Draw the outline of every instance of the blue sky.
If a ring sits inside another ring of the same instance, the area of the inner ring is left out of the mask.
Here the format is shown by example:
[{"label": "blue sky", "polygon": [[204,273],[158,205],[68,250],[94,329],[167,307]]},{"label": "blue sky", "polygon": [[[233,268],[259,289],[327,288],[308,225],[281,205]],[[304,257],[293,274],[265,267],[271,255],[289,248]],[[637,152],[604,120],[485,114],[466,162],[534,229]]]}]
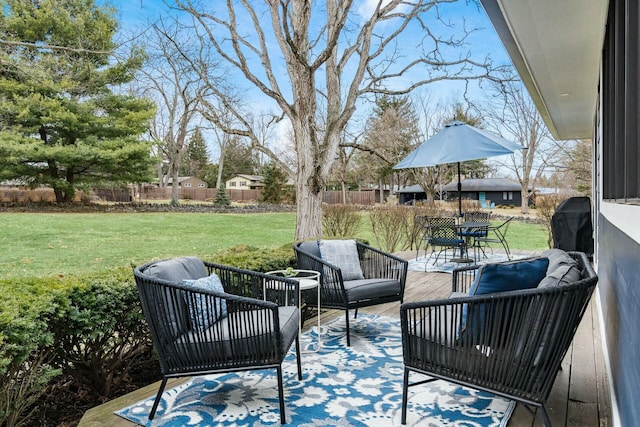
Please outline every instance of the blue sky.
[{"label": "blue sky", "polygon": [[[459,29],[464,21],[466,27],[480,29],[468,38],[468,47],[475,57],[481,59],[490,54],[496,64],[509,64],[510,61],[503,47],[486,15],[478,3],[462,0],[453,4],[439,6],[444,20],[451,20]],[[114,5],[118,10],[118,14],[123,28],[139,31],[144,28],[160,16],[165,16],[171,13],[163,0],[98,0],[98,2],[108,2]],[[422,30],[415,28],[407,30],[407,34],[401,39],[407,46],[412,38],[418,38],[423,36]],[[357,8],[366,14],[371,9],[376,0],[356,0]],[[435,88],[449,93],[455,87],[460,85],[453,85],[447,81],[433,86]],[[439,22],[431,21],[429,25],[437,30],[446,29]]]},{"label": "blue sky", "polygon": [[[451,20],[459,29],[463,24],[468,28],[480,29],[468,38],[468,50],[472,52],[474,57],[482,61],[487,54],[491,56],[495,64],[510,64],[509,58],[482,8],[476,3],[462,0],[454,4],[441,6],[441,15],[444,20]],[[124,29],[138,32],[147,27],[149,23],[161,16],[171,13],[169,9],[162,0],[96,0],[99,2],[108,1],[118,9],[118,16]],[[446,102],[461,101],[464,85],[460,82],[441,81],[437,83],[429,84],[426,90],[433,99]],[[268,99],[260,92],[245,81],[242,76],[235,80],[240,85],[247,85],[245,89],[246,97],[252,105],[252,110],[256,112],[266,111],[270,106],[272,101]],[[410,48],[414,45],[416,40],[425,34],[422,30],[414,27],[407,30],[406,35],[402,38],[403,48]],[[485,96],[482,90],[471,84],[469,94],[473,99],[480,99]],[[375,0],[355,0],[359,8],[365,14]],[[430,21],[429,25],[430,29],[448,30],[440,22]],[[357,114],[364,117],[368,114],[366,108],[360,108]],[[209,2],[222,0],[207,0],[202,4],[214,4]],[[285,68],[281,63],[280,70],[285,74]],[[421,75],[414,75],[414,79],[420,79]],[[274,52],[274,57],[278,57],[277,48]]]}]

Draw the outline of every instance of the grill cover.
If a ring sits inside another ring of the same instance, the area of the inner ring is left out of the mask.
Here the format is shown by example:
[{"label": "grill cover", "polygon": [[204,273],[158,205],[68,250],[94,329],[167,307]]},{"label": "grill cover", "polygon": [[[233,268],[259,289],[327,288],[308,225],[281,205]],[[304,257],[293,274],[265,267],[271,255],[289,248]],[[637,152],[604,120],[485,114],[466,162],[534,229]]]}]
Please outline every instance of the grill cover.
[{"label": "grill cover", "polygon": [[572,197],[562,202],[556,209],[552,217],[551,225],[554,247],[568,251],[580,251],[592,256],[594,250],[593,229],[591,214],[591,205],[589,197]]}]

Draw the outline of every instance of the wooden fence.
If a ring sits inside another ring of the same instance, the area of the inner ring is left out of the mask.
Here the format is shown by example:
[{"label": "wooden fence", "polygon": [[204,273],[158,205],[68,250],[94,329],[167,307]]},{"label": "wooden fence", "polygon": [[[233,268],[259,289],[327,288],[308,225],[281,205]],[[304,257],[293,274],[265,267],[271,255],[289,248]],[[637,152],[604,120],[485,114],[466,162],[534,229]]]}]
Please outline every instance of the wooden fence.
[{"label": "wooden fence", "polygon": [[[170,200],[172,188],[168,187],[163,188],[147,186],[141,188],[136,186],[129,189],[96,189],[92,191],[92,197],[96,197],[104,201],[119,202],[165,200]],[[45,201],[52,202],[56,200],[51,188],[42,188],[33,190],[13,187],[0,188],[0,202],[38,202]],[[179,199],[212,202],[215,198],[218,190],[211,188],[180,188],[178,194]],[[346,203],[360,205],[376,205],[376,195],[374,191],[348,191],[346,197]],[[226,189],[227,193],[232,201],[239,202],[255,202],[260,200],[261,190],[234,190]],[[323,195],[323,203],[330,204],[344,204],[342,191],[326,191]],[[77,202],[83,197],[79,191],[76,195]]]}]

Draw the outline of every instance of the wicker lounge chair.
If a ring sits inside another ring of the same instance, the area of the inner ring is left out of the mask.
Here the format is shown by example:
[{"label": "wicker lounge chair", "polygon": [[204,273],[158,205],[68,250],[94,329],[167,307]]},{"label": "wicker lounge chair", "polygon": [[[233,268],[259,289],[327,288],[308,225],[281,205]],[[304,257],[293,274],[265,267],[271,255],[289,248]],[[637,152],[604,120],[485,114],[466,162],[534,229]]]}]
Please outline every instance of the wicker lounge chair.
[{"label": "wicker lounge chair", "polygon": [[[133,270],[144,314],[150,328],[155,349],[158,355],[163,379],[148,419],[153,419],[168,378],[260,369],[277,369],[281,422],[286,423],[283,388],[282,363],[292,343],[296,342],[298,379],[301,379],[301,368],[298,330],[299,314],[297,281],[205,262],[195,257],[184,257],[145,264]],[[202,282],[212,280],[221,284],[222,290],[203,290],[198,288]]]},{"label": "wicker lounge chair", "polygon": [[[321,307],[345,310],[347,346],[350,346],[349,316],[349,310],[354,308],[356,317],[358,308],[403,300],[408,265],[407,261],[359,242],[352,241],[307,241],[298,243],[294,245],[298,268],[320,272],[321,284]],[[338,266],[339,260],[333,261],[327,259],[327,250],[321,251],[323,245],[344,243],[351,242],[354,253],[356,274],[351,267],[347,272],[347,265]]]},{"label": "wicker lounge chair", "polygon": [[[540,408],[544,424],[550,427],[550,421],[544,405],[548,398],[562,361],[571,343],[597,282],[597,276],[584,253],[568,253],[578,263],[570,267],[552,260],[558,252],[551,252],[545,278],[535,287],[529,289],[469,296],[468,292],[479,266],[464,267],[453,271],[453,296],[444,300],[406,303],[401,306],[401,318],[404,366],[404,378],[402,412],[402,424],[406,423],[408,387],[436,380],[445,380],[515,400],[530,407]],[[410,372],[428,375],[426,379],[409,383]]]}]

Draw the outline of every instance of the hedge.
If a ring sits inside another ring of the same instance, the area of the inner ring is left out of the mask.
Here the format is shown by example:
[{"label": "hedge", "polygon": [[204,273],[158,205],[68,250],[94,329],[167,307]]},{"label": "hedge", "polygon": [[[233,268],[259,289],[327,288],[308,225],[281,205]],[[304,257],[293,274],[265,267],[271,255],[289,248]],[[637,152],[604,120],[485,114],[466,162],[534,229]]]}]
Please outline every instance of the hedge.
[{"label": "hedge", "polygon": [[[5,301],[0,307],[0,425],[13,426],[28,424],[30,413],[38,399],[42,398],[48,384],[61,373],[71,376],[103,399],[112,398],[123,383],[129,380],[132,367],[153,353],[147,326],[140,307],[131,266],[117,269],[81,276],[56,277],[15,280],[0,280],[0,291]],[[261,248],[238,246],[208,257],[201,258],[224,264],[265,272],[295,266],[292,245],[276,248]]]}]

